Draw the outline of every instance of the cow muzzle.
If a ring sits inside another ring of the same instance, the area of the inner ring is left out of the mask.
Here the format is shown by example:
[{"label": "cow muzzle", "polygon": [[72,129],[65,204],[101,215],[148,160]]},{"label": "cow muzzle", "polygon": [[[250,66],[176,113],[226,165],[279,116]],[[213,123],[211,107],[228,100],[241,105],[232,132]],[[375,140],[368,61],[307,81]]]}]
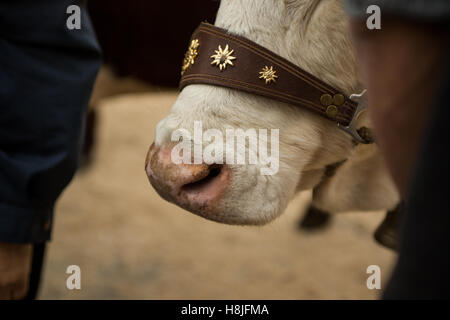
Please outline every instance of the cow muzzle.
[{"label": "cow muzzle", "polygon": [[145,166],[146,172],[150,182],[159,195],[168,201],[196,214],[212,220],[221,220],[217,216],[219,212],[218,208],[220,201],[224,196],[231,183],[231,170],[227,165],[219,164],[208,164],[204,163],[198,164],[177,164],[172,161],[171,156],[173,145],[157,146],[153,143],[148,152]]}]

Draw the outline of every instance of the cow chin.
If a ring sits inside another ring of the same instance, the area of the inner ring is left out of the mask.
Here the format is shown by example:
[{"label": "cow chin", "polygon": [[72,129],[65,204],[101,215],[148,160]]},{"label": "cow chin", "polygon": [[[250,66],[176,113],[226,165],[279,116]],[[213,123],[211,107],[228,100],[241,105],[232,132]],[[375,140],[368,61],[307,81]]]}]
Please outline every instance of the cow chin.
[{"label": "cow chin", "polygon": [[270,222],[280,215],[284,210],[291,196],[288,196],[289,192],[283,194],[282,181],[276,176],[263,176],[258,174],[259,169],[255,166],[251,165],[237,166],[231,168],[233,180],[223,197],[218,204],[213,214],[206,214],[199,213],[202,217],[222,223],[237,225],[263,225]]}]

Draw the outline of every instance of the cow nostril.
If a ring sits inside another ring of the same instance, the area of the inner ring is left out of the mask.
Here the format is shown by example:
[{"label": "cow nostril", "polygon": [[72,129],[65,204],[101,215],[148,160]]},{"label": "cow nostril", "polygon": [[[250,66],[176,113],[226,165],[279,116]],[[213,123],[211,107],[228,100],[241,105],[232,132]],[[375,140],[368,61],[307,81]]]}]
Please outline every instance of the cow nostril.
[{"label": "cow nostril", "polygon": [[207,175],[196,180],[183,185],[181,188],[181,191],[188,192],[199,192],[204,189],[208,187],[221,173],[223,168],[223,165],[219,164],[214,164],[208,167],[209,171]]},{"label": "cow nostril", "polygon": [[210,167],[210,172],[207,177],[212,178],[218,176],[220,174],[222,167],[222,165],[215,164]]}]

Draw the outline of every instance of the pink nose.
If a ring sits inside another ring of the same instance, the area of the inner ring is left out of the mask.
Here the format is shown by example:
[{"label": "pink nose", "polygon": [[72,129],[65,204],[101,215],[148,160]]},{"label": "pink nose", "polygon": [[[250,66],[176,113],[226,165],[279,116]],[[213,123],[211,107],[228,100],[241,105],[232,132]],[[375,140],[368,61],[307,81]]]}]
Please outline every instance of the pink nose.
[{"label": "pink nose", "polygon": [[172,146],[166,146],[156,147],[153,143],[147,155],[146,162],[146,171],[150,182],[160,196],[167,200],[176,204],[183,208],[192,212],[214,220],[218,204],[231,182],[231,174],[230,170],[226,165],[218,164],[176,164],[172,161],[171,156]]}]

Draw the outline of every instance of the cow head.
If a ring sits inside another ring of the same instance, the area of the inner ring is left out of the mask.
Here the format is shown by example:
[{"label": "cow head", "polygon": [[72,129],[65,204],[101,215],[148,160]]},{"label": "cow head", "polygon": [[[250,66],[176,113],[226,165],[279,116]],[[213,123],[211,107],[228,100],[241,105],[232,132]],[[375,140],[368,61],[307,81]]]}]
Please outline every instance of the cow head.
[{"label": "cow head", "polygon": [[[156,137],[147,155],[146,170],[151,183],[162,197],[192,212],[212,220],[232,224],[263,224],[277,217],[285,208],[297,190],[311,189],[318,184],[327,166],[346,159],[352,150],[352,140],[332,122],[301,108],[227,88],[204,85],[190,85],[183,89],[168,116],[159,123],[156,129]],[[338,0],[222,0],[215,25],[247,38],[280,55],[333,86],[348,94],[361,91],[356,73],[356,65],[346,27],[346,18]],[[279,161],[275,175],[261,175],[261,164],[199,163],[195,164],[175,163],[172,158],[172,151],[178,142],[173,140],[172,132],[182,128],[192,132],[196,121],[201,122],[202,130],[213,129],[220,130],[225,138],[227,128],[242,129],[279,129]]]}]

